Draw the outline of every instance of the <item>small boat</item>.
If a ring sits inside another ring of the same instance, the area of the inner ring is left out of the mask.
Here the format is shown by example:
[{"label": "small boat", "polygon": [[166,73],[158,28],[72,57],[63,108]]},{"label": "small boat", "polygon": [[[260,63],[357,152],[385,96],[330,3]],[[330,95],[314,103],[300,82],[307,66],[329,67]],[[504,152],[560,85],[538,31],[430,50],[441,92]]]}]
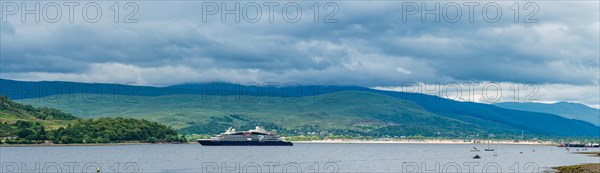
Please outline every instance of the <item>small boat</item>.
[{"label": "small boat", "polygon": [[476,155],[472,158],[475,159],[480,159],[482,158],[478,155]]},{"label": "small boat", "polygon": [[[487,144],[487,148],[483,150],[486,151],[495,151],[495,149],[490,148],[490,143],[492,142],[488,142]],[[489,135],[491,136],[491,140],[493,141],[493,135]]]},{"label": "small boat", "polygon": [[474,147],[470,150],[473,152],[479,152],[480,150],[475,147]]}]

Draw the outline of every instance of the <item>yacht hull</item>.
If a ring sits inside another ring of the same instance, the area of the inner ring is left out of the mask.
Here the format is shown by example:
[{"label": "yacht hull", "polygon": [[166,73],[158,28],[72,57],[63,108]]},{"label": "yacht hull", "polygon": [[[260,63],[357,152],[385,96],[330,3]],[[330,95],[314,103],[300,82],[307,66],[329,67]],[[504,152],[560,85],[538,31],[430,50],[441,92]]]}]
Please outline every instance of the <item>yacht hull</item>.
[{"label": "yacht hull", "polygon": [[226,141],[206,140],[198,140],[199,143],[204,146],[293,146],[293,143],[284,141]]}]

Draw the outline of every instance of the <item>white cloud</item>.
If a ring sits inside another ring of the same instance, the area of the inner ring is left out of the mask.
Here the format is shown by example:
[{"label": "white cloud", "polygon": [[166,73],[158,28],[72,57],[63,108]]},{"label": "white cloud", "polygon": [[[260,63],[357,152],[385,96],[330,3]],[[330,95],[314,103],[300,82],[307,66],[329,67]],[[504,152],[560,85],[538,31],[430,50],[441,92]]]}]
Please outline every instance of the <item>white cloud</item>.
[{"label": "white cloud", "polygon": [[412,72],[401,67],[399,67],[395,70],[403,74],[411,74]]},{"label": "white cloud", "polygon": [[95,63],[90,65],[90,69],[82,73],[57,73],[41,72],[19,73],[4,73],[3,77],[20,80],[49,81],[74,81],[81,82],[114,83],[163,86],[188,82],[191,81],[199,82],[216,81],[221,81],[224,79],[241,82],[253,82],[259,79],[256,78],[261,71],[256,69],[222,69],[216,68],[199,70],[185,66],[170,66],[170,65],[158,67],[142,67],[131,65],[116,63]]},{"label": "white cloud", "polygon": [[476,102],[490,104],[501,102],[529,102],[552,103],[562,101],[570,101],[585,104],[591,107],[600,108],[600,93],[598,85],[581,85],[559,84],[545,84],[523,83],[514,83],[504,82],[500,83],[490,82],[458,82],[456,83],[408,83],[398,86],[387,86],[373,87],[373,89],[394,91],[420,93],[438,96],[449,99],[461,101]]}]

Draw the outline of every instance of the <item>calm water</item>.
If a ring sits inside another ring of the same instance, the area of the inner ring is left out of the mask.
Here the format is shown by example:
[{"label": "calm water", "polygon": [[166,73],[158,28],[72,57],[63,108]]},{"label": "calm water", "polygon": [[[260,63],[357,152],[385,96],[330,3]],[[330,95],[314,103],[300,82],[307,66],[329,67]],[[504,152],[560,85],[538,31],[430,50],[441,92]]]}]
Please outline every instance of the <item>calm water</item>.
[{"label": "calm water", "polygon": [[[97,167],[101,168],[103,172],[541,172],[553,166],[600,162],[599,157],[590,157],[586,155],[571,154],[563,148],[548,146],[510,145],[496,145],[497,156],[493,156],[494,152],[483,152],[484,145],[410,144],[296,144],[292,147],[211,147],[188,144],[182,145],[157,144],[155,145],[93,146],[28,147],[0,147],[0,161],[2,165],[2,172],[20,171],[45,172],[95,172]],[[470,152],[472,146],[480,148],[481,152]],[[481,155],[481,159],[471,159],[476,154]],[[588,151],[598,151],[598,149],[588,149]]]}]

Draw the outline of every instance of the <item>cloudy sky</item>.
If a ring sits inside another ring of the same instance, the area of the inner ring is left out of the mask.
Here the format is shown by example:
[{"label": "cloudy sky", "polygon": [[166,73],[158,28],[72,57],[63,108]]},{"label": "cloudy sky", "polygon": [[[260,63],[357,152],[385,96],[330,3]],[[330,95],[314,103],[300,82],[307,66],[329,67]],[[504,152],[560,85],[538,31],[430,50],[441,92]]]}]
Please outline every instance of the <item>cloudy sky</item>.
[{"label": "cloudy sky", "polygon": [[[600,107],[599,77],[600,10],[598,1],[514,3],[507,1],[466,4],[462,2],[440,1],[436,9],[436,3],[377,1],[373,2],[341,1],[330,3],[321,1],[286,1],[262,2],[238,1],[240,10],[236,10],[234,1],[223,3],[219,1],[183,1],[167,3],[163,1],[146,1],[133,4],[119,3],[116,9],[113,2],[104,1],[91,5],[85,2],[75,5],[40,3],[40,22],[35,22],[35,15],[21,13],[24,5],[33,10],[36,4],[29,2],[25,3],[2,3],[0,78],[21,80],[48,80],[119,83],[135,83],[139,85],[163,86],[182,83],[221,81],[242,83],[251,82],[296,82],[306,84],[318,82],[332,82],[342,85],[355,85],[400,91],[405,83],[440,84],[440,88],[457,83],[477,83],[480,89],[488,83],[498,84],[504,94],[501,101],[514,101],[506,93],[513,92],[515,86],[524,93],[531,92],[527,86],[533,84],[538,88],[534,99],[543,102],[572,101]],[[239,22],[227,11],[241,14]],[[420,13],[426,9],[439,15],[437,22],[434,14]],[[96,6],[102,10],[101,18],[96,18]],[[471,101],[482,101],[480,96]],[[71,16],[68,6],[74,9]],[[300,16],[295,9],[302,9]]]}]

